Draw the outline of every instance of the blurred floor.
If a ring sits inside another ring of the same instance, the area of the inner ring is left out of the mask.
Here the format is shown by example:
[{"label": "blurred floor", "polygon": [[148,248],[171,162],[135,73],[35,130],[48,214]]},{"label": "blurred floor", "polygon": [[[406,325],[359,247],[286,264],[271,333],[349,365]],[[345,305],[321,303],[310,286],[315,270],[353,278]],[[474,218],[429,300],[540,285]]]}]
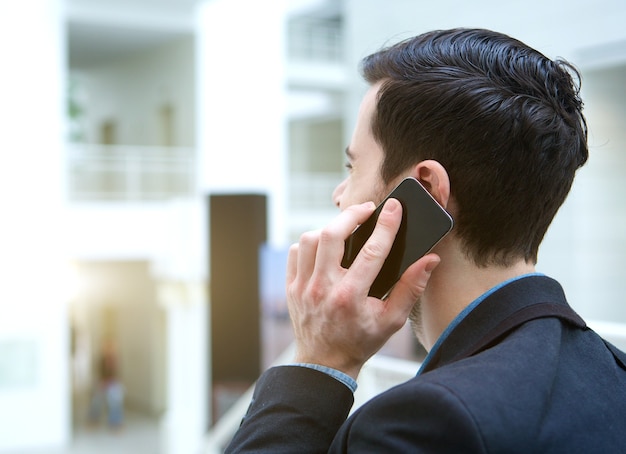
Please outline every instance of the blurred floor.
[{"label": "blurred floor", "polygon": [[49,449],[41,450],[22,450],[5,454],[165,454],[159,420],[136,414],[126,414],[124,426],[120,431],[111,431],[104,425],[91,428],[81,427],[75,429],[73,440],[67,448],[54,450]]}]

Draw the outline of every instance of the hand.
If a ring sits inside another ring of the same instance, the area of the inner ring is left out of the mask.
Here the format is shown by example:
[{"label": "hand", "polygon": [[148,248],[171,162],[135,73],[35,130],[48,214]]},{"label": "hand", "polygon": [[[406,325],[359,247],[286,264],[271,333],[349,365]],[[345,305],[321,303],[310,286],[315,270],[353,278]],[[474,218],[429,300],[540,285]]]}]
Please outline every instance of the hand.
[{"label": "hand", "polygon": [[376,228],[348,270],[341,266],[345,241],[358,225],[365,221],[376,207],[371,202],[347,208],[330,224],[322,230],[303,234],[299,243],[292,246],[289,252],[287,267],[287,302],[295,333],[297,362],[319,364],[339,370],[356,379],[364,363],[383,346],[390,336],[404,325],[412,307],[424,291],[431,273],[440,261],[436,254],[429,254],[417,261],[406,270],[388,297],[384,300],[368,296],[369,289],[388,255],[401,222],[402,206],[396,199],[388,199],[379,217]]}]

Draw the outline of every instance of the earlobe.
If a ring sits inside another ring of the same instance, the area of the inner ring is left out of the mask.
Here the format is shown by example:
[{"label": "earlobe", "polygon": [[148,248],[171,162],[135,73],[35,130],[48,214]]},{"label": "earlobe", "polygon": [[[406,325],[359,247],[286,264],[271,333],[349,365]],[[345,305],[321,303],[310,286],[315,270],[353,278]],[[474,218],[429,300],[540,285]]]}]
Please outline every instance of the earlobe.
[{"label": "earlobe", "polygon": [[436,201],[446,209],[450,198],[450,182],[448,174],[445,168],[438,161],[432,160],[425,160],[417,164],[414,169],[414,177],[422,183],[422,184],[430,193]]}]

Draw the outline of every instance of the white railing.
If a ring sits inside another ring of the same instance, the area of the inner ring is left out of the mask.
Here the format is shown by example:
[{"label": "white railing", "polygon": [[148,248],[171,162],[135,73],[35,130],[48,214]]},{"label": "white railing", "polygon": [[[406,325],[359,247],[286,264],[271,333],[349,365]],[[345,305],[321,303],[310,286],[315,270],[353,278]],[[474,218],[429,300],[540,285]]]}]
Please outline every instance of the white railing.
[{"label": "white railing", "polygon": [[[352,412],[368,400],[395,385],[408,380],[416,374],[419,368],[420,363],[375,354],[364,366],[359,376],[359,385],[355,395],[355,401]],[[204,454],[216,454],[223,453],[224,449],[238,428],[242,419],[246,412],[251,400],[253,388],[250,388],[220,419],[207,434],[205,445]],[[588,325],[605,339],[611,342],[626,352],[626,324],[620,323],[597,321],[588,321]],[[293,344],[281,356],[275,364],[286,364],[293,356]]]},{"label": "white railing", "polygon": [[68,184],[67,193],[70,201],[138,201],[161,200],[192,195],[195,190],[195,150],[191,148],[133,146],[110,146],[94,144],[69,144],[67,150],[67,172]]},{"label": "white railing", "polygon": [[[135,201],[158,200],[190,195],[194,193],[196,185],[196,151],[192,148],[175,148],[136,146],[112,146],[93,144],[68,144],[67,149],[68,198],[73,201]],[[309,212],[316,209],[325,210],[332,209],[332,193],[336,186],[344,177],[341,172],[315,173],[302,173],[290,174],[289,181],[289,203],[290,211]]]}]

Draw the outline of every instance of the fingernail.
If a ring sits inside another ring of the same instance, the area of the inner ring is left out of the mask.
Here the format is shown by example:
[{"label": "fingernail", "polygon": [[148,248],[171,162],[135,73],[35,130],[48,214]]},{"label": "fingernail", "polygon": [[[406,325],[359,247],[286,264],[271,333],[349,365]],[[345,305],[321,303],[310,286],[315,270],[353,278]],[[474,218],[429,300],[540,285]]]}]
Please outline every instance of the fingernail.
[{"label": "fingernail", "polygon": [[399,204],[392,199],[389,199],[385,204],[383,208],[383,212],[388,213],[392,213],[397,210],[398,205]]},{"label": "fingernail", "polygon": [[440,263],[440,259],[433,259],[426,265],[425,270],[425,271],[429,273],[433,271],[439,264]]},{"label": "fingernail", "polygon": [[359,205],[364,208],[368,208],[372,209],[376,207],[375,206],[374,202],[370,201],[366,202],[364,202]]}]

